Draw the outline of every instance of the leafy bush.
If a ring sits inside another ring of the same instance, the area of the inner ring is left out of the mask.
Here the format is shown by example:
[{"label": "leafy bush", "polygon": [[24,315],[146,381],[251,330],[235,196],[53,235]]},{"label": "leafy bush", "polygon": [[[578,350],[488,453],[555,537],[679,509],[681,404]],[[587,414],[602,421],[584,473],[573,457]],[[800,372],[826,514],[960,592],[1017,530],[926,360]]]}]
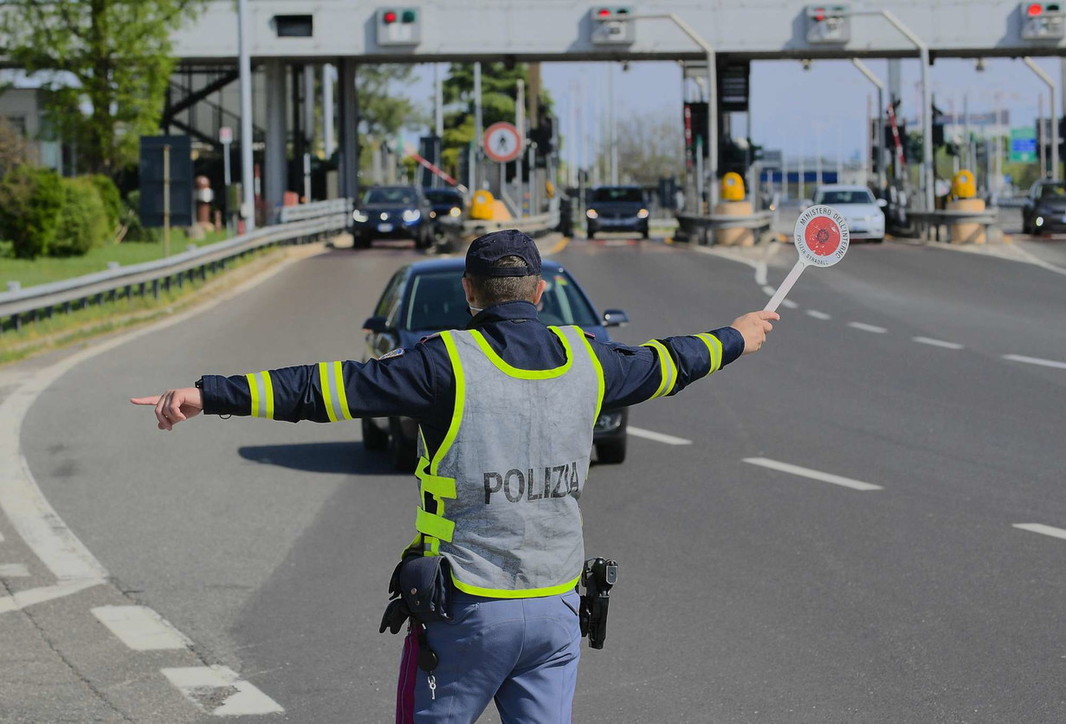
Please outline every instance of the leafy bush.
[{"label": "leafy bush", "polygon": [[55,239],[47,248],[48,255],[58,257],[83,255],[95,246],[102,245],[109,237],[108,212],[92,177],[63,178],[62,185],[64,201],[59,217],[59,222]]},{"label": "leafy bush", "polygon": [[124,209],[118,186],[108,176],[97,174],[89,177],[99,194],[107,215],[106,219],[108,228],[112,232],[116,232],[121,223]]},{"label": "leafy bush", "polygon": [[54,240],[59,221],[59,214],[64,202],[64,194],[61,178],[52,170],[22,165],[9,170],[0,181],[0,235],[12,243],[13,253],[16,258],[33,259],[47,252]]}]

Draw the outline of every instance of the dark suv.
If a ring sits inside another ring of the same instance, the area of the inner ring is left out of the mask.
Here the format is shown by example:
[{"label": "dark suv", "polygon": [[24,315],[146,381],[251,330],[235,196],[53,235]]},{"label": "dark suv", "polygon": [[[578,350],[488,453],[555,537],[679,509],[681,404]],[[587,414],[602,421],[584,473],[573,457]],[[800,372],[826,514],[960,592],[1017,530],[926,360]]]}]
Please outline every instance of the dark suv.
[{"label": "dark suv", "polygon": [[598,231],[638,231],[644,239],[649,238],[649,212],[643,189],[638,186],[599,186],[590,190],[586,210],[586,235],[591,240]]},{"label": "dark suv", "polygon": [[354,248],[368,248],[374,239],[413,239],[416,248],[423,249],[430,247],[433,241],[433,233],[430,203],[420,187],[408,185],[370,187],[358,202],[352,214],[351,232]]},{"label": "dark suv", "polygon": [[1066,231],[1066,185],[1060,180],[1043,179],[1034,183],[1026,197],[1022,209],[1022,232],[1026,234],[1046,234]]}]

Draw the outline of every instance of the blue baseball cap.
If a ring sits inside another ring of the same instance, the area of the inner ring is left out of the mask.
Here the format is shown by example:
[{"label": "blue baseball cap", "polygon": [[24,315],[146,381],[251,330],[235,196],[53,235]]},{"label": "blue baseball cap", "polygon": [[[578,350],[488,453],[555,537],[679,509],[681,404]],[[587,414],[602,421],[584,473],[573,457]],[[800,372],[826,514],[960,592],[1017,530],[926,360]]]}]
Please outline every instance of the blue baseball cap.
[{"label": "blue baseball cap", "polygon": [[[486,277],[517,277],[541,274],[541,256],[533,238],[516,229],[506,229],[486,234],[474,240],[467,251],[465,266],[468,273]],[[525,266],[493,267],[494,262],[508,256],[517,256],[525,262]]]}]

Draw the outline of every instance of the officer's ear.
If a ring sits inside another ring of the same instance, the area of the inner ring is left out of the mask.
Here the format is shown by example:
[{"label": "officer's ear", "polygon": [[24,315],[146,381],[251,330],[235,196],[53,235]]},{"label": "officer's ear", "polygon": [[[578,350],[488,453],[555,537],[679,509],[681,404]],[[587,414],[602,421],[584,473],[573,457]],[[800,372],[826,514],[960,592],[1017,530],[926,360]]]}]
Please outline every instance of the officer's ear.
[{"label": "officer's ear", "polygon": [[467,303],[470,306],[477,306],[477,300],[473,292],[473,287],[469,279],[464,275],[461,279],[462,284]]},{"label": "officer's ear", "polygon": [[547,282],[540,278],[537,283],[536,289],[532,301],[535,305],[539,304],[541,300],[543,294],[547,288]]}]

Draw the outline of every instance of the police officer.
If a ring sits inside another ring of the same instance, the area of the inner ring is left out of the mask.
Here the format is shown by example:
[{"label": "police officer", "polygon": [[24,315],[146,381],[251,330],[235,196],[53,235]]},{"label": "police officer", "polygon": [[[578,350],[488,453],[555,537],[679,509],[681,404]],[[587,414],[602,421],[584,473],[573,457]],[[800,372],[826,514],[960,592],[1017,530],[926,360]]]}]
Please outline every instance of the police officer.
[{"label": "police officer", "polygon": [[[600,411],[675,394],[691,383],[760,348],[778,315],[764,310],[743,315],[728,326],[703,333],[652,340],[639,347],[599,341],[575,327],[547,327],[537,320],[537,306],[545,289],[539,252],[533,240],[516,229],[479,236],[469,247],[462,285],[473,317],[466,329],[443,332],[369,362],[333,361],[230,377],[204,376],[196,385],[130,401],[154,407],[159,429],[165,430],[200,413],[328,422],[364,417],[407,416],[419,420],[417,475],[422,496],[415,523],[416,538],[406,551],[445,563],[451,583],[448,619],[413,623],[405,643],[399,683],[397,721],[471,722],[494,700],[504,722],[570,722],[580,648],[579,597],[574,590],[583,568],[584,554],[578,501],[589,469],[594,423]],[[420,644],[436,654],[432,667],[418,668]]]}]

